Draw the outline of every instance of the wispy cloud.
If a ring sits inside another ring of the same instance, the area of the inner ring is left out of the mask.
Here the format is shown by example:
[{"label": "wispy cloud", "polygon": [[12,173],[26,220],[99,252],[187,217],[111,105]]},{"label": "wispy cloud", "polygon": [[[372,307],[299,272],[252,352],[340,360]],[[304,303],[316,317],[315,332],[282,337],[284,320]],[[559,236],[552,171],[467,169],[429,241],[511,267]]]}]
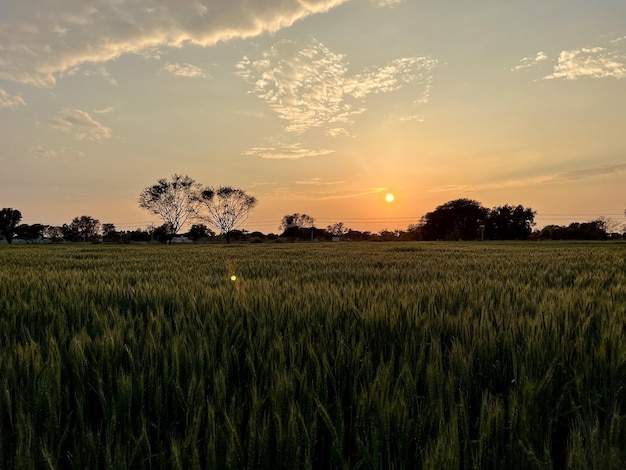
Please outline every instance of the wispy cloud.
[{"label": "wispy cloud", "polygon": [[620,173],[626,171],[626,162],[609,165],[604,165],[582,169],[572,170],[562,173],[556,175],[547,180],[547,182],[563,182],[580,180],[584,179],[610,175]]},{"label": "wispy cloud", "polygon": [[266,145],[252,148],[245,152],[244,155],[252,156],[256,156],[267,159],[299,159],[307,157],[313,157],[327,155],[333,153],[335,150],[323,149],[310,149],[305,147],[300,143],[286,143],[267,138]]},{"label": "wispy cloud", "polygon": [[335,185],[344,183],[346,181],[324,181],[323,179],[319,178],[311,178],[311,179],[303,181],[295,181],[296,184],[301,185],[322,186]]},{"label": "wispy cloud", "polygon": [[113,112],[115,108],[110,106],[105,108],[99,109],[94,109],[94,111],[93,112],[97,114],[107,114]]},{"label": "wispy cloud", "polygon": [[426,192],[467,192],[470,188],[466,185],[447,185],[445,186],[434,187],[426,190],[428,191]]},{"label": "wispy cloud", "polygon": [[192,78],[205,78],[210,75],[202,69],[194,65],[186,63],[182,64],[174,63],[166,63],[163,68],[167,71],[175,75],[183,77]]},{"label": "wispy cloud", "polygon": [[31,149],[31,155],[36,158],[45,160],[58,158],[59,157],[65,157],[78,158],[83,157],[86,155],[82,152],[68,147],[64,147],[58,150],[46,148],[40,145],[39,145]]},{"label": "wispy cloud", "polygon": [[401,3],[402,0],[372,0],[376,6],[381,7],[386,7],[393,6],[397,4]]},{"label": "wispy cloud", "polygon": [[[90,69],[82,71],[82,75],[90,77],[94,76],[98,77],[102,77],[106,82],[112,85],[117,86],[118,84],[117,80],[112,76],[104,66],[99,66],[94,69],[90,70]],[[80,72],[80,67],[75,67],[66,72],[67,75],[74,75]]]},{"label": "wispy cloud", "polygon": [[[346,137],[351,135],[350,130],[357,117],[367,111],[367,98],[371,95],[393,92],[409,86],[414,94],[412,105],[417,106],[428,101],[433,75],[433,70],[438,64],[437,60],[427,57],[409,57],[396,59],[381,67],[371,67],[358,73],[350,73],[348,62],[345,55],[331,50],[318,41],[313,40],[303,47],[292,41],[280,41],[254,59],[246,56],[237,64],[237,74],[252,85],[251,92],[265,102],[285,123],[282,130],[287,134],[301,135],[314,129],[322,129],[327,137]],[[331,153],[327,150],[309,152],[305,151],[295,153],[279,151],[272,157],[272,148],[262,147],[250,150],[247,154],[261,154],[266,158],[299,158]],[[408,116],[398,116],[398,121]],[[414,117],[416,113],[410,113],[408,117]]]},{"label": "wispy cloud", "polygon": [[548,57],[545,53],[540,51],[533,57],[525,57],[521,59],[519,64],[511,69],[513,71],[517,71],[527,69],[532,67],[541,62],[547,61]]},{"label": "wispy cloud", "polygon": [[84,111],[76,109],[69,109],[65,108],[56,117],[51,120],[52,127],[63,132],[73,134],[77,140],[86,140],[100,141],[111,138],[112,134],[111,129],[105,126],[92,118],[89,114]]},{"label": "wispy cloud", "polygon": [[[342,189],[314,190],[301,190],[297,187],[276,187],[266,193],[267,196],[278,197],[287,197],[291,200],[313,200],[317,201],[339,199],[346,199],[360,197],[375,194],[379,194],[388,191],[388,187],[354,187]],[[313,188],[318,185],[308,185],[309,188]]]},{"label": "wispy cloud", "polygon": [[437,60],[426,57],[410,57],[397,59],[382,67],[374,67],[357,74],[350,74],[345,55],[333,51],[315,40],[302,49],[291,41],[281,41],[254,60],[244,57],[237,65],[239,75],[253,85],[252,92],[268,104],[286,122],[285,132],[302,133],[314,128],[323,127],[334,129],[351,124],[356,116],[367,110],[363,100],[369,95],[395,91],[409,84],[416,89],[416,103],[427,101],[426,93],[432,79],[432,71],[437,65]]},{"label": "wispy cloud", "polygon": [[467,185],[450,185],[431,188],[426,191],[431,192],[445,192],[468,193],[485,190],[498,190],[527,187],[539,185],[552,184],[558,184],[613,175],[626,172],[626,161],[621,163],[602,165],[587,168],[571,170],[565,172],[553,174],[546,174],[537,176],[498,180],[492,183],[484,183],[473,186]]},{"label": "wispy cloud", "polygon": [[0,109],[5,108],[11,109],[15,109],[24,106],[26,106],[26,102],[23,98],[19,96],[15,96],[10,94],[1,88],[0,89]]},{"label": "wispy cloud", "polygon": [[191,44],[207,46],[235,38],[250,38],[266,32],[276,32],[307,16],[325,12],[349,0],[312,0],[300,1],[244,0],[215,1],[181,0],[176,2],[150,1],[65,0],[61,2],[42,2],[38,0],[5,0],[0,21],[0,77],[41,87],[50,87],[54,85],[59,74],[83,65],[103,63],[129,53],[159,55],[160,49]]}]

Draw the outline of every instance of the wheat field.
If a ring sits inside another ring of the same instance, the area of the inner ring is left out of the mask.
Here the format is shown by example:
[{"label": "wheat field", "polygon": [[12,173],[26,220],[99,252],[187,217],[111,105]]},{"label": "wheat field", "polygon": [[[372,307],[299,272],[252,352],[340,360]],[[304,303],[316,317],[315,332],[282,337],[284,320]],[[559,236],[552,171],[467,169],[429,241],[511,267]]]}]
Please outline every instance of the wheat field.
[{"label": "wheat field", "polygon": [[340,469],[625,468],[626,452],[626,245],[614,243],[412,243],[408,242],[183,246],[77,245],[0,247],[0,468],[109,468]]}]

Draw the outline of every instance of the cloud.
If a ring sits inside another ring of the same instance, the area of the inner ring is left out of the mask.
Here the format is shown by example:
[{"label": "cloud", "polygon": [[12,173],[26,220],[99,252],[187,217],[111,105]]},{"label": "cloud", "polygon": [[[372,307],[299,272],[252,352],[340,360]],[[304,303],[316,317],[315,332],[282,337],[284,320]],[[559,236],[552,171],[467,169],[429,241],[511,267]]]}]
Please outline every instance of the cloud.
[{"label": "cloud", "polygon": [[[314,128],[325,127],[339,129],[351,124],[356,116],[366,111],[363,100],[370,95],[395,91],[410,83],[420,95],[416,102],[426,102],[433,68],[437,66],[437,60],[425,57],[411,57],[397,59],[383,67],[374,67],[357,74],[350,74],[345,55],[332,51],[316,40],[302,49],[291,41],[280,41],[253,61],[247,55],[237,65],[237,74],[253,85],[252,92],[269,105],[287,123],[284,128],[285,132],[302,133]],[[338,131],[330,130],[329,135]]]},{"label": "cloud", "polygon": [[555,174],[547,174],[531,177],[524,177],[513,179],[503,180],[471,186],[465,185],[451,185],[431,188],[426,191],[430,192],[455,192],[470,193],[478,191],[491,190],[498,190],[529,187],[539,185],[566,183],[586,179],[612,175],[624,172],[626,171],[626,161],[621,163],[602,165],[583,169],[571,170],[566,172]]},{"label": "cloud", "polygon": [[558,62],[554,68],[553,73],[543,78],[546,79],[556,79],[561,78],[569,80],[573,80],[584,77],[595,78],[608,78],[610,77],[620,79],[626,77],[626,53],[616,48],[593,47],[575,50],[563,51],[559,54]]},{"label": "cloud", "polygon": [[113,112],[115,108],[113,107],[107,107],[105,108],[99,109],[95,109],[93,112],[97,114],[107,114]]},{"label": "cloud", "polygon": [[336,127],[338,128],[331,128],[326,130],[326,135],[332,137],[346,137],[350,136],[350,134],[347,129],[340,127]]},{"label": "cloud", "polygon": [[111,129],[94,120],[89,114],[81,110],[75,109],[69,109],[65,108],[51,121],[52,127],[66,133],[74,134],[76,140],[86,140],[100,141],[111,138],[112,134]]},{"label": "cloud", "polygon": [[316,150],[306,148],[300,143],[286,143],[274,140],[275,139],[266,139],[267,145],[260,147],[254,147],[243,153],[244,155],[253,156],[258,156],[267,159],[299,159],[307,157],[311,157],[327,155],[333,153],[335,150],[321,149]]},{"label": "cloud", "polygon": [[180,47],[186,44],[208,46],[235,38],[249,38],[268,32],[275,32],[313,14],[323,13],[349,0],[310,0],[288,1],[266,0],[230,0],[226,1],[180,0],[175,2],[164,0],[125,1],[119,0],[65,0],[61,2],[42,2],[38,0],[4,0],[0,25],[0,78],[16,81],[42,87],[55,86],[57,75],[88,63],[97,64],[112,60],[129,53],[159,56],[160,49],[167,47]]},{"label": "cloud", "polygon": [[521,59],[519,64],[511,69],[511,71],[517,71],[530,68],[541,62],[546,61],[548,58],[545,53],[540,51],[533,57],[525,57]]},{"label": "cloud", "polygon": [[4,108],[13,109],[18,108],[22,106],[26,106],[26,103],[22,97],[10,95],[10,94],[1,88],[0,89],[0,109]]},{"label": "cloud", "polygon": [[[81,74],[88,77],[97,76],[102,77],[106,82],[112,85],[117,86],[118,84],[117,80],[108,72],[104,66],[100,66],[92,70],[84,70]],[[65,72],[68,75],[74,75],[78,73],[80,69],[78,66]]]},{"label": "cloud", "polygon": [[69,148],[70,147],[64,147],[59,150],[51,149],[46,148],[40,145],[38,145],[31,150],[31,155],[38,159],[54,159],[58,157],[68,157],[75,158],[84,157],[85,155],[83,152]]},{"label": "cloud", "polygon": [[441,186],[428,189],[427,192],[467,192],[469,188],[467,185],[447,185],[445,186]]},{"label": "cloud", "polygon": [[626,171],[626,162],[609,165],[605,165],[577,170],[573,170],[556,175],[547,180],[547,182],[561,182],[574,181],[601,176],[605,176],[623,172]]},{"label": "cloud", "polygon": [[[293,187],[275,187],[264,194],[264,195],[279,198],[287,197],[291,200],[314,200],[318,201],[322,200],[345,199],[365,196],[373,194],[385,193],[389,189],[385,187],[356,187],[337,190],[313,190],[307,191],[299,190]],[[302,184],[300,181],[295,183]]]},{"label": "cloud", "polygon": [[303,185],[323,186],[341,184],[345,182],[346,181],[324,181],[320,178],[311,178],[311,179],[304,181],[295,181],[296,184]]},{"label": "cloud", "polygon": [[400,3],[403,0],[373,0],[374,4],[379,7],[386,7],[393,6]]},{"label": "cloud", "polygon": [[182,64],[172,63],[166,63],[163,68],[167,71],[175,75],[190,78],[205,78],[209,76],[207,73],[200,68],[191,64],[186,63]]}]

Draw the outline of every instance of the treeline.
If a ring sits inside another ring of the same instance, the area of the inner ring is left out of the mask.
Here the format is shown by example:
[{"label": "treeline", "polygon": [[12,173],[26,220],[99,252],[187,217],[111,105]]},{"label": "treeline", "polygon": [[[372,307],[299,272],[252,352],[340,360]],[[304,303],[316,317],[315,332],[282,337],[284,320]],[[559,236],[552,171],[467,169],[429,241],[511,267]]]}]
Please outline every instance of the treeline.
[{"label": "treeline", "polygon": [[[278,233],[250,232],[244,229],[232,229],[228,231],[228,241],[257,243],[270,242],[341,241],[439,241],[512,240],[605,240],[626,238],[625,227],[614,221],[603,217],[587,222],[573,222],[566,226],[550,225],[534,231],[536,211],[521,205],[503,205],[489,209],[472,199],[457,199],[448,202],[425,214],[416,224],[412,224],[405,230],[384,230],[376,232],[352,230],[341,221],[323,228],[315,227],[315,219],[307,214],[296,213],[284,216],[280,224]],[[22,243],[41,242],[95,242],[116,243],[221,242],[224,238],[203,223],[194,224],[185,232],[173,234],[170,223],[131,230],[117,230],[113,223],[105,223],[86,215],[76,217],[68,224],[58,226],[39,224],[20,224],[22,216],[20,211],[12,208],[0,209],[0,240],[10,243],[15,239]]]}]

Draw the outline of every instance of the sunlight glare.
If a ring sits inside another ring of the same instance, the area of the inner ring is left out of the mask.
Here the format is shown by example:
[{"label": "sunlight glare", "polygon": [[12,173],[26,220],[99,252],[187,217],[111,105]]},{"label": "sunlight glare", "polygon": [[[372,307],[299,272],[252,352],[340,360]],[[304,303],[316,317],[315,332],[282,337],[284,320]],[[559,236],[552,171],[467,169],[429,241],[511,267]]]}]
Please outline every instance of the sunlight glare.
[{"label": "sunlight glare", "polygon": [[394,201],[394,195],[390,193],[387,193],[385,197],[386,202],[390,203]]}]

